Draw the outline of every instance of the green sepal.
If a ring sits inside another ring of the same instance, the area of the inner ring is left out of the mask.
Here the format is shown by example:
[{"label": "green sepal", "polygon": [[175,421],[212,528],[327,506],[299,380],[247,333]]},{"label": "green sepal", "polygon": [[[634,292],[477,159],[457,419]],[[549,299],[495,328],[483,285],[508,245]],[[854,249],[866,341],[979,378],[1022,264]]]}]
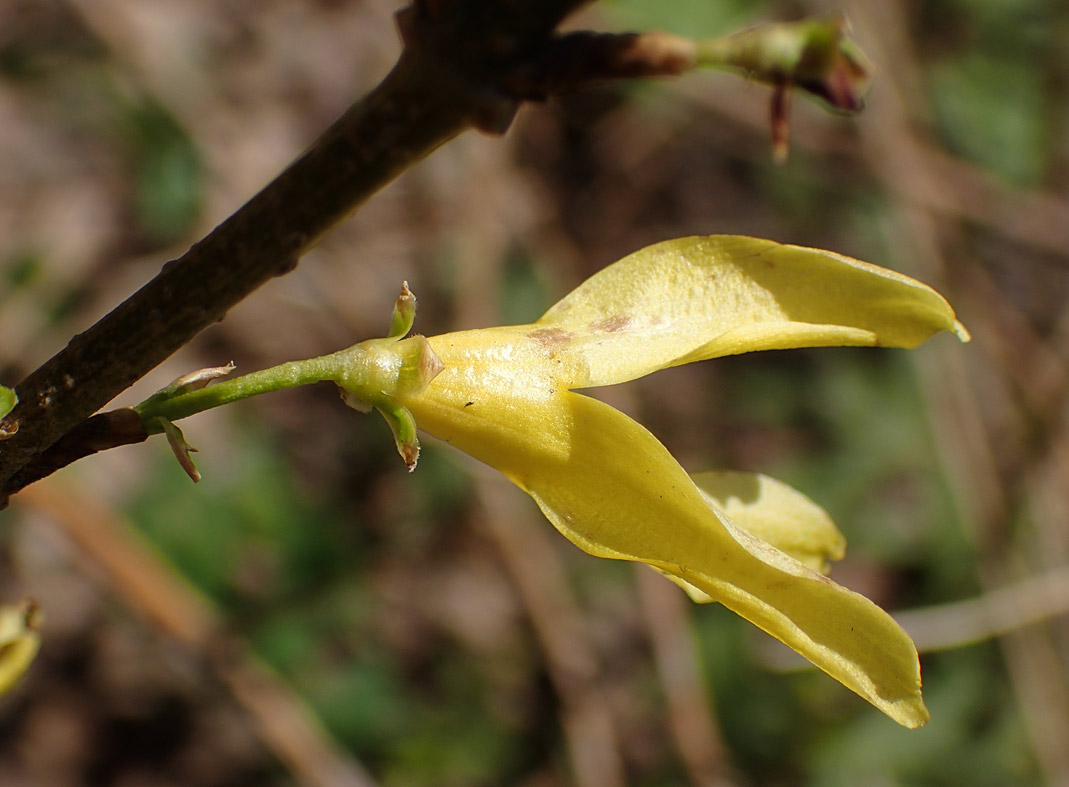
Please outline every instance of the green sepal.
[{"label": "green sepal", "polygon": [[161,417],[156,417],[155,422],[163,431],[174,454],[180,465],[194,483],[201,481],[201,476],[189,453],[198,451],[187,442],[181,430],[168,419]]},{"label": "green sepal", "polygon": [[416,422],[411,412],[405,407],[390,402],[376,407],[383,416],[390,427],[393,434],[398,452],[410,472],[414,470],[419,457],[419,445]]}]

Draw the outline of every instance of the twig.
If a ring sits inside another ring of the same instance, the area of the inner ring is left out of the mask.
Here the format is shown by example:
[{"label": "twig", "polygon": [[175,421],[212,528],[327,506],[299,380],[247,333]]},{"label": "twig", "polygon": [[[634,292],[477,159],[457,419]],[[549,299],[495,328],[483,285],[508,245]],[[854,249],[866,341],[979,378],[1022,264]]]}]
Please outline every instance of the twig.
[{"label": "twig", "polygon": [[19,404],[6,420],[19,430],[0,450],[0,496],[11,493],[10,479],[54,443],[205,328],[224,317],[228,309],[272,277],[287,273],[321,236],[395,176],[468,127],[504,132],[519,102],[494,88],[503,74],[550,37],[560,20],[587,0],[510,0],[491,4],[474,0],[424,0],[398,14],[406,46],[398,63],[381,84],[344,113],[313,146],[251,200],[178,259],[166,264],[157,276],[18,385]]}]

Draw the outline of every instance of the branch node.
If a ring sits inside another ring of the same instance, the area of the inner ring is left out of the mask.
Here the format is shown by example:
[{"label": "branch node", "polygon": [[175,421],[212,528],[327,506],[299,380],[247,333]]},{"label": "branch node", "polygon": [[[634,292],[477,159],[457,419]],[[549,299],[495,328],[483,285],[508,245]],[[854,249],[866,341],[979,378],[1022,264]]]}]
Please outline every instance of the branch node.
[{"label": "branch node", "polygon": [[490,136],[500,136],[506,133],[517,115],[520,104],[518,100],[495,94],[486,93],[474,102],[472,124],[479,131]]}]

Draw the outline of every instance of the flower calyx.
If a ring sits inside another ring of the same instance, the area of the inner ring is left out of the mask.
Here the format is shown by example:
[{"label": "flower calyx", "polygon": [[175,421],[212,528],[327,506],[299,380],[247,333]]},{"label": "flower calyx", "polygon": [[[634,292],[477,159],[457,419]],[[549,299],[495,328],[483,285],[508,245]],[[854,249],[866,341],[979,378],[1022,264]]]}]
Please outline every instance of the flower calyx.
[{"label": "flower calyx", "polygon": [[414,470],[420,453],[415,420],[408,408],[398,403],[401,399],[418,395],[443,370],[444,365],[423,335],[404,338],[411,329],[415,316],[416,300],[405,281],[394,306],[388,337],[364,341],[351,348],[352,360],[345,374],[336,380],[343,400],[349,406],[361,412],[379,411],[391,428],[398,452],[410,471]]}]

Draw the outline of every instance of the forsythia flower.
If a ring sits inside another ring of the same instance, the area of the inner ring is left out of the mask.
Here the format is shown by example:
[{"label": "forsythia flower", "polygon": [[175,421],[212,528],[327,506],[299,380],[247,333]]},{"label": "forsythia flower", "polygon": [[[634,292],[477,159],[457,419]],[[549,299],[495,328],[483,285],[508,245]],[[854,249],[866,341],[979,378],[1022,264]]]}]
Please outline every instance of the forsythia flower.
[{"label": "forsythia flower", "polygon": [[914,347],[941,330],[969,338],[945,300],[933,290],[900,274],[832,253],[737,236],[711,236],[668,241],[644,249],[595,274],[533,324],[461,331],[427,339],[444,367],[423,390],[397,396],[422,429],[495,468],[532,496],[548,519],[576,545],[595,556],[644,562],[683,585],[697,601],[718,601],[777,638],[906,727],[920,726],[929,718],[921,697],[918,657],[912,641],[888,615],[864,597],[840,587],[819,573],[827,559],[841,557],[844,540],[821,509],[795,490],[761,476],[734,472],[689,476],[650,432],[610,406],[572,390],[625,382],[670,366],[756,350],[839,345]]}]

